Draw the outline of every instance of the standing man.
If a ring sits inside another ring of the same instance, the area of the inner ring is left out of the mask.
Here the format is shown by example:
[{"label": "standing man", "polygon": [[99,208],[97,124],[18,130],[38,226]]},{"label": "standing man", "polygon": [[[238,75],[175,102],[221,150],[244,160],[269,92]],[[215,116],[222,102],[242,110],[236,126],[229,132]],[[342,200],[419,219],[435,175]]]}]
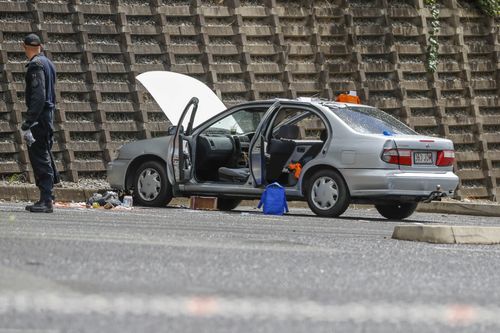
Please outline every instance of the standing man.
[{"label": "standing man", "polygon": [[56,72],[53,64],[42,52],[42,47],[40,38],[35,34],[30,34],[25,37],[23,45],[25,53],[30,62],[27,65],[25,94],[26,108],[27,106],[26,118],[21,127],[23,134],[31,132],[35,141],[31,143],[27,139],[29,156],[35,176],[35,182],[40,192],[40,199],[35,204],[26,206],[26,210],[33,212],[38,212],[53,213],[53,190],[54,180],[58,181],[58,176],[54,164],[51,151],[54,131],[53,122],[55,106],[55,94]]}]

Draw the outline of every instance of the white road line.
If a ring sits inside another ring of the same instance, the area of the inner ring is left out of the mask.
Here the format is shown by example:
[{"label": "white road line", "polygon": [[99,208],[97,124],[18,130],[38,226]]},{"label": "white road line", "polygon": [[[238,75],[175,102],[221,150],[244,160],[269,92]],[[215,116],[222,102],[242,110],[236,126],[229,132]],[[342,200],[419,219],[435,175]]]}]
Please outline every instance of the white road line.
[{"label": "white road line", "polygon": [[39,329],[33,329],[15,328],[0,328],[0,333],[57,333],[61,332],[58,330],[54,330],[50,329],[51,330],[43,329],[45,330]]},{"label": "white road line", "polygon": [[[441,251],[454,252],[474,252],[491,254],[496,253],[500,253],[500,249],[498,247],[490,245],[483,245],[483,247],[482,248],[477,245],[468,245],[470,246],[474,246],[473,248],[471,247],[463,247],[463,245],[451,244],[447,247],[443,246],[437,246],[433,247],[433,249]],[[499,249],[497,250],[494,249]]]},{"label": "white road line", "polygon": [[284,321],[291,320],[336,323],[350,321],[357,323],[373,322],[378,323],[404,323],[434,325],[439,324],[449,326],[467,326],[475,324],[487,325],[500,327],[500,307],[458,304],[384,303],[369,302],[338,304],[326,304],[310,301],[297,301],[278,299],[207,297],[166,296],[162,297],[139,295],[87,295],[56,293],[2,293],[0,297],[0,314],[11,313],[22,313],[29,314],[47,312],[65,315],[89,315],[93,314],[122,317],[130,315],[142,315],[176,317],[225,318],[245,320],[259,319]]}]

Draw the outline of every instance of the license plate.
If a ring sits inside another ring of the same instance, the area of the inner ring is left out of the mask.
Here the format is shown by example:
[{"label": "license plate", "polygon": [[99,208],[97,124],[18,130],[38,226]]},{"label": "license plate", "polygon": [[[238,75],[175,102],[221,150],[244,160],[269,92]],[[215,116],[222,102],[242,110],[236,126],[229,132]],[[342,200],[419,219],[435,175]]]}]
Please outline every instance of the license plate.
[{"label": "license plate", "polygon": [[413,156],[413,164],[433,164],[432,156],[432,152],[415,152]]}]

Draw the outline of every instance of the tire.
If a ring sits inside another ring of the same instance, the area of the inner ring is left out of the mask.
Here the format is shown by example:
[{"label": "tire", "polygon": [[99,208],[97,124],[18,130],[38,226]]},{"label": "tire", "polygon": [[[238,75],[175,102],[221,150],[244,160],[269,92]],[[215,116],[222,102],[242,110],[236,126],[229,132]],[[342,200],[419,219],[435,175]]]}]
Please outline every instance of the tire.
[{"label": "tire", "polygon": [[147,161],[140,165],[134,177],[134,188],[133,195],[134,205],[152,207],[162,207],[167,205],[172,199],[172,189],[167,177],[165,165],[156,161]]},{"label": "tire", "polygon": [[348,207],[350,202],[350,195],[346,183],[339,173],[333,170],[325,169],[314,173],[308,182],[306,188],[306,198],[310,209],[317,215],[321,217],[337,217],[344,213]]},{"label": "tire", "polygon": [[418,203],[404,203],[394,202],[393,204],[375,205],[375,207],[380,214],[384,217],[388,219],[395,220],[400,220],[408,217],[413,214],[417,207]]},{"label": "tire", "polygon": [[235,209],[241,202],[242,201],[238,199],[218,198],[217,201],[217,209],[223,211],[229,211]]}]

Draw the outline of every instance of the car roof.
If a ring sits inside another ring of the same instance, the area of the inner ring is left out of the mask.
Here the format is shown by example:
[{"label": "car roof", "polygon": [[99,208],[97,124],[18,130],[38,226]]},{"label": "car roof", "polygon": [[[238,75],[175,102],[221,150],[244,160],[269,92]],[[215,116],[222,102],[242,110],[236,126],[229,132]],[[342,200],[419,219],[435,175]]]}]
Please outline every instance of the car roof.
[{"label": "car roof", "polygon": [[240,103],[233,106],[237,106],[258,104],[262,104],[264,103],[269,105],[269,106],[278,101],[296,104],[307,104],[315,106],[318,105],[340,107],[352,106],[355,107],[372,107],[367,105],[361,104],[354,104],[350,103],[338,102],[330,100],[318,98],[304,97],[299,97],[294,99],[280,98],[262,100],[258,100],[245,102]]}]

